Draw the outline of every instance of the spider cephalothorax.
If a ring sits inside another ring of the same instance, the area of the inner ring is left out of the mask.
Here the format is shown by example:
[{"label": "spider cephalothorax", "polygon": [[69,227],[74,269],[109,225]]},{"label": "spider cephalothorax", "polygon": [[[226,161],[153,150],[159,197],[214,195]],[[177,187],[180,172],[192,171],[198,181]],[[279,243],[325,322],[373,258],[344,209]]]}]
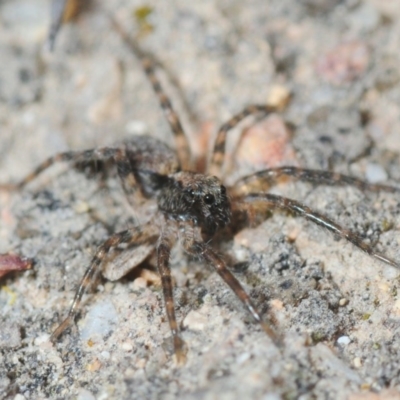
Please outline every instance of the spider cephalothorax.
[{"label": "spider cephalothorax", "polygon": [[[260,113],[267,114],[274,110],[265,105],[250,105],[222,125],[217,135],[207,174],[189,170],[194,165],[186,137],[179,119],[154,72],[154,65],[129,39],[123,30],[113,21],[114,26],[125,41],[142,60],[144,69],[159,99],[175,138],[176,151],[160,141],[149,137],[137,137],[121,145],[77,152],[71,151],[55,155],[44,162],[34,171],[14,187],[22,188],[44,170],[59,161],[82,162],[111,160],[116,166],[124,191],[133,207],[152,198],[157,207],[149,221],[142,226],[135,226],[112,235],[98,248],[82,279],[67,317],[54,332],[51,338],[55,340],[74,319],[84,294],[101,270],[108,279],[118,279],[156,250],[157,256],[157,265],[161,278],[167,315],[172,334],[176,358],[180,362],[185,360],[184,348],[175,315],[171,273],[169,265],[170,252],[179,235],[181,244],[188,254],[196,256],[213,268],[235,293],[254,318],[261,325],[271,338],[278,342],[277,337],[269,324],[265,323],[246,292],[227,266],[223,258],[213,250],[211,240],[214,234],[231,223],[231,209],[252,215],[262,210],[283,210],[301,216],[350,242],[376,259],[398,268],[398,263],[375,250],[358,236],[329,218],[295,200],[268,193],[266,189],[276,184],[282,177],[329,185],[352,185],[360,190],[397,192],[399,189],[384,185],[375,185],[347,176],[327,171],[304,169],[290,166],[264,170],[238,180],[235,185],[225,188],[221,175],[221,168],[225,155],[225,144],[228,131],[249,115]],[[110,263],[109,256],[113,249],[122,248],[133,249],[136,261],[126,266],[115,264],[115,268],[106,268]]]},{"label": "spider cephalothorax", "polygon": [[173,175],[161,191],[158,197],[158,206],[161,211],[170,218],[182,221],[193,221],[194,225],[200,227],[204,235],[213,236],[215,232],[229,224],[231,216],[230,204],[225,188],[217,177],[191,172],[180,172]]}]

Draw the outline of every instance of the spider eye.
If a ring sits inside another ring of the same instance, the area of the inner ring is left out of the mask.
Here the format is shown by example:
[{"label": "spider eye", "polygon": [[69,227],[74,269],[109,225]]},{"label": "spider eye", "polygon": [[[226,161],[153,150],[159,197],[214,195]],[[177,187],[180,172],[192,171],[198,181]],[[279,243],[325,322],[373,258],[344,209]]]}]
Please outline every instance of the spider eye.
[{"label": "spider eye", "polygon": [[208,194],[204,196],[204,202],[209,205],[213,204],[215,200],[214,196],[210,194]]}]

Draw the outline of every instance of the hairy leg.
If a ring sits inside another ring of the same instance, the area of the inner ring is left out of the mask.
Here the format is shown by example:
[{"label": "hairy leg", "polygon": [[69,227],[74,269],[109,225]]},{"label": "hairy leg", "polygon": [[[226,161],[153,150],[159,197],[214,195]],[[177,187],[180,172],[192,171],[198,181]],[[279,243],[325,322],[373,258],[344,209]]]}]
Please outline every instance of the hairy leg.
[{"label": "hairy leg", "polygon": [[271,210],[277,209],[285,211],[288,211],[301,216],[343,238],[357,247],[372,257],[387,264],[400,269],[400,264],[388,257],[374,250],[371,246],[364,242],[360,236],[353,232],[343,227],[329,218],[313,210],[297,201],[273,194],[265,193],[252,193],[237,199],[240,202],[251,204],[251,203],[262,202]]},{"label": "hairy leg", "polygon": [[232,129],[237,125],[244,119],[249,116],[261,113],[268,114],[274,111],[274,109],[266,105],[250,105],[234,116],[221,126],[218,132],[213,151],[209,167],[208,172],[212,175],[220,176],[225,154],[226,140],[227,135],[228,131]]},{"label": "hairy leg", "polygon": [[333,172],[320,170],[305,169],[292,166],[281,167],[263,170],[247,176],[237,181],[234,186],[234,191],[239,194],[246,194],[257,191],[266,191],[277,184],[282,180],[298,180],[308,182],[319,185],[338,186],[345,186],[343,185],[353,186],[362,191],[368,191],[375,192],[384,191],[394,193],[400,191],[400,188],[398,188],[383,184],[372,184],[357,178]]},{"label": "hairy leg", "polygon": [[39,176],[42,172],[59,162],[71,162],[76,163],[105,160],[113,158],[118,149],[107,147],[81,151],[69,151],[57,154],[51,157],[50,157],[38,166],[28,175],[16,184],[10,184],[0,185],[0,189],[16,190],[21,189]]},{"label": "hairy leg", "polygon": [[179,331],[175,313],[171,273],[169,265],[170,251],[173,243],[172,236],[167,227],[165,231],[160,236],[157,248],[157,256],[158,260],[157,263],[159,272],[161,279],[166,310],[167,315],[173,339],[174,348],[176,360],[178,364],[184,364],[186,361],[186,354],[184,342],[179,335]]},{"label": "hairy leg", "polygon": [[176,148],[181,167],[183,170],[190,168],[191,156],[189,144],[178,115],[174,109],[170,100],[162,87],[161,83],[156,74],[156,66],[151,57],[141,50],[137,44],[133,41],[118,22],[110,15],[109,17],[114,28],[126,44],[140,60],[143,68],[152,86],[166,117],[175,138]]},{"label": "hairy leg", "polygon": [[81,303],[82,297],[95,280],[99,272],[100,272],[102,263],[106,260],[108,254],[111,249],[121,244],[135,244],[139,245],[148,242],[151,237],[155,234],[154,229],[149,223],[143,227],[136,227],[114,234],[103,243],[97,250],[91,262],[84,275],[76,292],[74,299],[67,316],[64,321],[60,324],[52,334],[50,340],[54,342],[73,321]]},{"label": "hairy leg", "polygon": [[199,233],[196,234],[195,229],[187,224],[181,222],[180,227],[184,229],[183,245],[186,251],[190,254],[201,258],[208,264],[213,267],[220,276],[228,285],[244,305],[256,321],[261,325],[263,329],[278,347],[280,344],[280,340],[270,325],[265,322],[248,295],[234,275],[228,269],[224,260],[215,253],[211,248],[211,247],[201,240],[198,240],[199,236]]},{"label": "hairy leg", "polygon": [[135,178],[130,161],[128,158],[124,147],[113,148],[107,147],[97,149],[81,151],[70,151],[58,154],[47,159],[37,167],[28,175],[17,184],[6,184],[0,185],[0,189],[13,190],[21,189],[38,177],[43,172],[55,164],[61,162],[70,162],[75,163],[99,161],[103,161],[113,159],[117,167],[118,174],[124,191],[130,204],[134,206],[143,201],[143,197]]}]

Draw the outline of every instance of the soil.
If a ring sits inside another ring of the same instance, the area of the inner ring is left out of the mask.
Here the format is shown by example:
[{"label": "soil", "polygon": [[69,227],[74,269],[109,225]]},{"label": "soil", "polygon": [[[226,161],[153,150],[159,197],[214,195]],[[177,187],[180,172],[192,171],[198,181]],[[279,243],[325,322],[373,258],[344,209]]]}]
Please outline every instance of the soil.
[{"label": "soil", "polygon": [[[48,337],[67,312],[77,286],[96,249],[111,233],[125,228],[141,217],[140,211],[129,208],[114,172],[100,174],[62,164],[54,167],[19,192],[0,191],[0,254],[10,253],[35,260],[31,270],[10,272],[0,280],[0,398],[9,399],[242,399],[400,399],[400,324],[399,271],[366,255],[347,242],[296,216],[277,212],[257,226],[240,231],[232,240],[213,244],[229,260],[233,270],[262,312],[273,317],[284,344],[278,349],[249,315],[218,275],[177,248],[172,255],[177,314],[188,350],[186,365],[177,367],[171,353],[170,332],[164,309],[162,291],[151,261],[115,283],[102,278],[93,293],[87,296],[75,325],[53,345]],[[396,185],[400,180],[400,9],[396,0],[283,0],[123,1],[90,1],[78,16],[62,27],[52,54],[45,46],[50,12],[47,0],[0,0],[0,182],[17,182],[48,157],[63,151],[88,149],[109,145],[138,134],[149,134],[173,145],[173,136],[139,62],[114,31],[107,15],[112,13],[132,35],[139,36],[140,45],[162,64],[161,79],[187,130],[194,154],[204,157],[219,126],[247,105],[273,103],[283,111],[253,125],[239,142],[239,134],[255,122],[250,120],[231,135],[230,154],[236,154],[227,165],[228,183],[254,170],[288,164],[349,174],[373,182],[383,181]],[[298,181],[275,187],[272,192],[299,200],[356,232],[379,251],[397,260],[400,253],[400,200],[394,193],[362,193],[354,187],[315,186]],[[235,141],[243,146],[233,153]]]}]

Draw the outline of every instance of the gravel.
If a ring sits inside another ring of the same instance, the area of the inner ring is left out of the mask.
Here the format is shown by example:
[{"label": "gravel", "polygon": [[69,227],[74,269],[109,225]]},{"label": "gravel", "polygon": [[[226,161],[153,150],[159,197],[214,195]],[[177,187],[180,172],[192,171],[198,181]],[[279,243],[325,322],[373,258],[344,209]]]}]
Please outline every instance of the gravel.
[{"label": "gravel", "polygon": [[[177,314],[188,349],[187,363],[181,367],[174,365],[168,322],[165,314],[161,287],[151,277],[152,261],[116,282],[100,279],[100,285],[86,298],[76,324],[53,345],[48,339],[52,331],[66,314],[76,287],[97,246],[112,232],[127,228],[140,214],[129,209],[114,173],[104,176],[58,165],[23,190],[14,193],[0,192],[0,254],[11,252],[35,260],[32,270],[7,273],[0,282],[0,398],[9,399],[219,399],[321,399],[400,398],[400,301],[398,295],[399,271],[376,261],[345,242],[299,218],[277,213],[255,227],[243,229],[230,241],[215,244],[265,316],[273,318],[284,344],[279,350],[250,318],[239,302],[217,275],[177,249],[172,253],[172,268],[176,283]],[[111,28],[104,7],[113,12],[131,32],[139,31],[133,13],[145,5],[153,10],[147,21],[153,29],[141,38],[141,45],[163,64],[162,80],[182,119],[196,154],[205,154],[208,140],[223,122],[249,104],[266,102],[275,86],[285,93],[282,116],[288,128],[269,159],[255,154],[254,158],[276,166],[289,161],[308,168],[326,168],[376,182],[387,181],[394,184],[399,181],[400,81],[400,9],[396,1],[359,0],[268,0],[206,0],[202,2],[117,0],[91,2],[76,20],[62,27],[54,54],[44,47],[50,6],[46,0],[17,1],[0,1],[0,182],[18,181],[46,158],[60,151],[90,148],[112,144],[134,134],[150,134],[172,144],[171,133],[138,61]],[[361,193],[354,188],[317,187],[297,182],[277,186],[273,192],[297,199],[335,219],[396,260],[399,255],[400,201],[391,193]],[[230,180],[252,171],[252,166],[240,159],[232,162]],[[260,140],[259,125],[254,140]]]}]

